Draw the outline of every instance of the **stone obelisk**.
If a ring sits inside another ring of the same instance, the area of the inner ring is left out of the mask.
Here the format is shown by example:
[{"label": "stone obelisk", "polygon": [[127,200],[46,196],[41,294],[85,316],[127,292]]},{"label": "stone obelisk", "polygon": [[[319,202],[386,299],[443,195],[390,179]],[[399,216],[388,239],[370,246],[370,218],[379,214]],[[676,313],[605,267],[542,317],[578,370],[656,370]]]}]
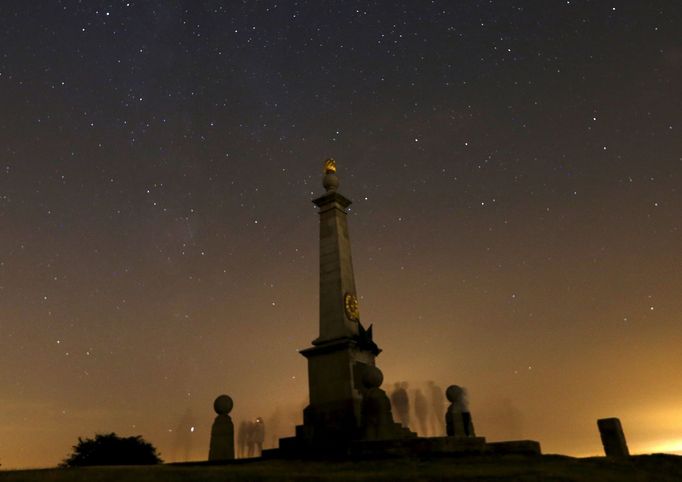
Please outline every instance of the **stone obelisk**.
[{"label": "stone obelisk", "polygon": [[362,377],[367,367],[375,365],[375,357],[381,351],[372,340],[371,327],[367,330],[361,325],[354,277],[346,209],[352,202],[337,191],[339,183],[336,173],[336,163],[331,159],[326,161],[323,182],[326,193],[313,201],[319,207],[320,227],[319,336],[312,342],[313,346],[300,352],[308,359],[309,404],[304,411],[304,424],[297,428],[296,440],[299,444],[322,449],[346,445],[350,441],[362,436]]}]

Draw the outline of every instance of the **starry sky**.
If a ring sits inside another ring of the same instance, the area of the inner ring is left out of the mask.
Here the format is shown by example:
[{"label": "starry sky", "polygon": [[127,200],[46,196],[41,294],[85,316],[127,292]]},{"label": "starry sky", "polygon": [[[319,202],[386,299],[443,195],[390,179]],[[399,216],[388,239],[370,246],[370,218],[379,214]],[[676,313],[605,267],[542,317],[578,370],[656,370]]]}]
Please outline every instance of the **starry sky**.
[{"label": "starry sky", "polygon": [[3,468],[56,465],[79,437],[110,431],[143,436],[157,446],[164,460],[203,459],[207,454],[213,399],[222,392],[233,396],[235,422],[258,416],[277,419],[283,433],[291,432],[307,396],[306,360],[297,353],[318,334],[318,218],[311,200],[321,194],[322,161],[329,156],[337,159],[341,193],[352,199],[349,222],[362,322],[373,325],[387,387],[398,380],[467,386],[477,432],[491,440],[537,439],[545,452],[581,455],[601,453],[596,418],[620,416],[632,452],[682,451],[682,228],[682,6],[677,0],[463,1],[193,1],[3,0],[0,15],[0,462]]}]

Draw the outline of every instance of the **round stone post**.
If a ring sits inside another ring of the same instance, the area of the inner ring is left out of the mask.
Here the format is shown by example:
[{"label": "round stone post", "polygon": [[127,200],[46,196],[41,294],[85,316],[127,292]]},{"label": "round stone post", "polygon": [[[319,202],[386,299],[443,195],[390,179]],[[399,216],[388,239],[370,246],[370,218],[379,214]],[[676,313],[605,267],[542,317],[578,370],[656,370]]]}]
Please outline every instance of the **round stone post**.
[{"label": "round stone post", "polygon": [[208,461],[224,461],[234,459],[234,428],[233,423],[229,414],[233,407],[233,401],[229,396],[224,394],[217,397],[214,402],[214,409],[217,415],[212,426]]},{"label": "round stone post", "polygon": [[474,429],[471,415],[469,411],[466,392],[463,388],[457,385],[450,385],[446,391],[446,397],[451,403],[445,415],[446,429],[447,436],[454,437],[475,437]]}]

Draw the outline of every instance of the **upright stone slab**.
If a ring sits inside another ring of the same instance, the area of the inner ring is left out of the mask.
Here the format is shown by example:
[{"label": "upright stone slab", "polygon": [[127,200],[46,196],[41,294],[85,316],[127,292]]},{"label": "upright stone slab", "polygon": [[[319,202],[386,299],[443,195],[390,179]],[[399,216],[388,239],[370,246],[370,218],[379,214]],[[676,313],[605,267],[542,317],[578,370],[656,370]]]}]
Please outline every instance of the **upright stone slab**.
[{"label": "upright stone slab", "polygon": [[606,418],[604,419],[599,419],[597,422],[606,457],[629,457],[629,452],[625,438],[619,418]]},{"label": "upright stone slab", "polygon": [[214,402],[214,409],[218,415],[215,419],[212,426],[208,460],[211,461],[224,461],[234,459],[234,428],[233,423],[229,414],[233,407],[233,401],[228,395],[220,395]]}]

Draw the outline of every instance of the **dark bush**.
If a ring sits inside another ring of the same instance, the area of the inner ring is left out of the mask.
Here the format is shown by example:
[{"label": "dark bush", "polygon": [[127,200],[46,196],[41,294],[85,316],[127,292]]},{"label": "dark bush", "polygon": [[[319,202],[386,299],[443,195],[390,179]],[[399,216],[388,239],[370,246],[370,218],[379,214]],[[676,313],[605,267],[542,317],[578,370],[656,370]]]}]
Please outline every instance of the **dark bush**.
[{"label": "dark bush", "polygon": [[113,433],[108,434],[97,434],[94,439],[87,438],[83,439],[79,437],[78,444],[73,446],[73,453],[59,466],[66,467],[117,465],[150,465],[162,463],[155,447],[140,436],[120,437]]}]

